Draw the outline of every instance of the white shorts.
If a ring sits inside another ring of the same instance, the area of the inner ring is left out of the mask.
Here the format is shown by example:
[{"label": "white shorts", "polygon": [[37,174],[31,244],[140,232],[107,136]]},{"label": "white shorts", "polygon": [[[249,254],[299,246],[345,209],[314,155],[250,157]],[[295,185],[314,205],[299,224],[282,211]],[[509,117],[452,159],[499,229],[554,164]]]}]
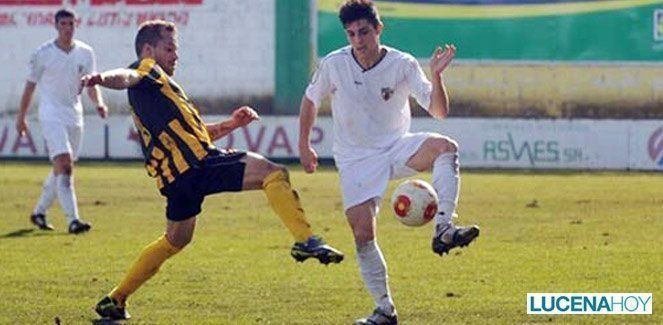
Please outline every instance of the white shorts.
[{"label": "white shorts", "polygon": [[62,154],[69,153],[73,160],[77,160],[81,146],[83,127],[78,126],[65,125],[59,122],[43,121],[40,123],[42,135],[46,141],[46,145],[49,157],[51,161],[57,156]]},{"label": "white shorts", "polygon": [[348,209],[372,199],[377,199],[379,207],[379,201],[382,197],[388,185],[389,180],[398,179],[411,176],[417,173],[417,171],[406,166],[407,161],[417,152],[425,140],[433,136],[440,136],[433,133],[407,133],[402,137],[390,148],[381,153],[359,160],[353,160],[336,164],[340,174],[340,183],[342,192],[344,209]]}]

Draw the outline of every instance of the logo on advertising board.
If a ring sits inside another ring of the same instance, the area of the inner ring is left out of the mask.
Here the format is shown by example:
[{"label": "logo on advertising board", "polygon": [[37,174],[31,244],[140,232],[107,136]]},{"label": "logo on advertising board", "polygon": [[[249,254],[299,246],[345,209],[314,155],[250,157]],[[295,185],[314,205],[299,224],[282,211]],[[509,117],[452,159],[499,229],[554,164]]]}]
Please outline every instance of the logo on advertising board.
[{"label": "logo on advertising board", "polygon": [[652,134],[649,138],[647,147],[650,158],[659,166],[663,167],[663,127],[660,127],[652,133]]},{"label": "logo on advertising board", "polygon": [[653,34],[654,40],[659,41],[663,41],[663,9],[658,9],[654,11],[653,30]]}]

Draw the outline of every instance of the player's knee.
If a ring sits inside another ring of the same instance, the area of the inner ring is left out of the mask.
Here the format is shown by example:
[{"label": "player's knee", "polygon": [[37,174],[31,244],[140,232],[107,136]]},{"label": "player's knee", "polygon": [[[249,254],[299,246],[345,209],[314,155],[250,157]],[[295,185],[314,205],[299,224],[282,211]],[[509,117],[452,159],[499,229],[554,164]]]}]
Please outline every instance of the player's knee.
[{"label": "player's knee", "polygon": [[54,171],[56,175],[62,174],[71,175],[73,172],[73,163],[69,155],[64,154],[66,155],[60,155],[56,157],[55,158],[53,162],[54,164]]},{"label": "player's knee", "polygon": [[169,243],[173,246],[179,249],[182,249],[188,245],[192,240],[193,234],[191,233],[185,233],[171,232],[173,233],[168,233],[167,232],[166,237]]},{"label": "player's knee", "polygon": [[439,138],[435,138],[433,141],[433,147],[436,152],[436,153],[440,154],[447,153],[457,153],[458,151],[458,145],[456,141],[450,138],[446,137],[443,137]]},{"label": "player's knee", "polygon": [[269,163],[265,169],[265,177],[266,177],[275,173],[279,173],[282,174],[286,181],[289,182],[289,172],[285,165],[278,164],[271,162],[269,162]]},{"label": "player's knee", "polygon": [[362,245],[374,239],[374,232],[370,224],[366,224],[362,223],[354,224],[351,223],[351,226],[353,233],[354,238],[357,245]]},{"label": "player's knee", "polygon": [[55,167],[54,170],[55,175],[72,175],[73,173],[73,167],[74,166],[61,164]]},{"label": "player's knee", "polygon": [[70,164],[66,164],[62,166],[61,166],[60,170],[61,172],[60,174],[68,175],[72,175],[73,173],[73,166]]},{"label": "player's knee", "polygon": [[286,166],[279,164],[274,164],[274,171],[276,171],[280,172],[284,174],[287,180],[289,177],[289,172]]}]

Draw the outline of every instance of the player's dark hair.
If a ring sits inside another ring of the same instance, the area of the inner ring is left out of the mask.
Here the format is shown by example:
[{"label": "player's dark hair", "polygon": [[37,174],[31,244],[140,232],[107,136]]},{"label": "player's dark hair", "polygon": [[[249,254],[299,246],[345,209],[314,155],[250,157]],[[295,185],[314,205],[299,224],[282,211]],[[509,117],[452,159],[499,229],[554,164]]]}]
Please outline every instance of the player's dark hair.
[{"label": "player's dark hair", "polygon": [[139,29],[135,39],[135,50],[138,57],[140,57],[142,49],[145,44],[149,44],[153,46],[157,46],[158,41],[162,39],[162,35],[160,34],[164,31],[177,33],[176,27],[174,23],[161,20],[151,20],[143,23],[139,26]]},{"label": "player's dark hair", "polygon": [[363,19],[365,19],[376,28],[381,23],[379,14],[377,9],[372,0],[347,0],[341,7],[339,11],[339,18],[344,27],[351,23]]},{"label": "player's dark hair", "polygon": [[71,18],[75,19],[76,18],[76,14],[72,9],[64,8],[59,10],[55,13],[54,19],[55,17],[55,24],[57,24],[61,19],[66,18]]}]

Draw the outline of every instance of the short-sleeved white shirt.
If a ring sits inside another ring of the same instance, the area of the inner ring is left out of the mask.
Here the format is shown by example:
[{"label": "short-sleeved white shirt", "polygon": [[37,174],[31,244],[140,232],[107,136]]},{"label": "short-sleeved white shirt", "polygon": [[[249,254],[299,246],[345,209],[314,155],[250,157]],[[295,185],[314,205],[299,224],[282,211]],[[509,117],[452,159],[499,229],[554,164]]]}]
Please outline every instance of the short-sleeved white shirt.
[{"label": "short-sleeved white shirt", "polygon": [[386,46],[387,54],[370,69],[363,69],[353,55],[349,45],[329,54],[321,60],[317,70],[306,90],[306,96],[317,108],[327,95],[331,95],[331,100],[334,134],[333,152],[337,163],[365,158],[390,148],[397,140],[408,132],[411,124],[410,109],[408,99],[411,94],[423,108],[428,109],[432,87],[416,59],[411,55]]},{"label": "short-sleeved white shirt", "polygon": [[82,104],[78,93],[80,80],[83,75],[96,72],[96,64],[93,50],[89,45],[74,39],[74,46],[68,53],[59,48],[53,40],[40,46],[32,55],[30,59],[28,81],[36,83],[39,90],[39,117],[40,121],[58,122],[67,125],[82,125],[83,121],[82,114]]}]

